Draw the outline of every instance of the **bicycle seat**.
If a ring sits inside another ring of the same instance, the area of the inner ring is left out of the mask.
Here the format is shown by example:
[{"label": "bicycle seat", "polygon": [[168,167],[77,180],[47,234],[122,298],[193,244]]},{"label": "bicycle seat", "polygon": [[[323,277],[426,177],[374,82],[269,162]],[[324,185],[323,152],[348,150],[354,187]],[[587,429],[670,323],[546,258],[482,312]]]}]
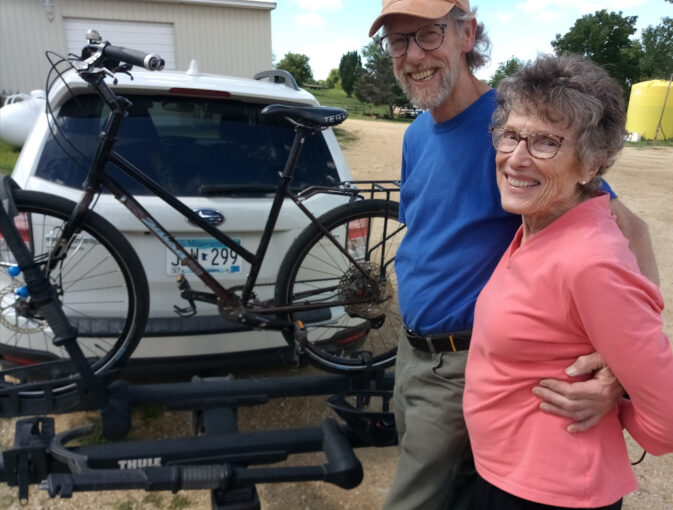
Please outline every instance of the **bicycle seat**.
[{"label": "bicycle seat", "polygon": [[313,129],[324,129],[331,126],[336,126],[345,120],[348,116],[348,112],[340,108],[324,107],[306,107],[290,106],[278,104],[273,104],[264,108],[261,112],[263,116],[271,118],[283,118],[301,126]]}]

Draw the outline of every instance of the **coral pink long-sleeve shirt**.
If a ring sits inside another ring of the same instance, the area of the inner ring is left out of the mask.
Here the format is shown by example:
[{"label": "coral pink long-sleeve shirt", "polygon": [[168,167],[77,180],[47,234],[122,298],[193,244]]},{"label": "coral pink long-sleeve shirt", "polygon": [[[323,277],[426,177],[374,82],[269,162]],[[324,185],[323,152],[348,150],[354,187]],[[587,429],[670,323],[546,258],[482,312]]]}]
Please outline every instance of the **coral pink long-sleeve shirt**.
[{"label": "coral pink long-sleeve shirt", "polygon": [[[593,507],[611,504],[637,487],[623,438],[622,424],[647,451],[658,455],[673,451],[673,351],[662,329],[663,299],[657,287],[641,275],[635,259],[609,211],[607,194],[579,204],[521,245],[522,229],[518,232],[477,301],[473,334],[467,363],[464,411],[478,472],[486,480],[505,491],[528,500],[557,506]],[[596,351],[601,354],[632,399],[624,400],[595,427],[585,432],[570,434],[565,430],[571,420],[539,411],[540,400],[531,391],[541,378],[555,378],[572,382],[564,371],[578,356]]]}]

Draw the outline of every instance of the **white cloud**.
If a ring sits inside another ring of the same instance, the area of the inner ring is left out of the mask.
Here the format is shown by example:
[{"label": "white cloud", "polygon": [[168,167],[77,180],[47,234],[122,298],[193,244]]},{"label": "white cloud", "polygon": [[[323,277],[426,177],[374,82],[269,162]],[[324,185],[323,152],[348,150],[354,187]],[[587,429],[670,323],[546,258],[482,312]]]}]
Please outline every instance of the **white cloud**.
[{"label": "white cloud", "polygon": [[539,21],[552,24],[563,20],[567,16],[558,11],[546,11],[536,14],[536,21]]},{"label": "white cloud", "polygon": [[496,20],[497,20],[499,24],[507,24],[516,19],[516,17],[514,13],[510,12],[497,12],[493,14]]},{"label": "white cloud", "polygon": [[[362,45],[355,39],[335,39],[319,43],[306,48],[302,53],[306,54],[310,59],[309,63],[312,69],[315,80],[326,79],[329,73],[332,68],[338,68],[341,58],[345,53],[355,50],[360,51]],[[330,55],[330,59],[325,57]]]},{"label": "white cloud", "polygon": [[638,7],[646,2],[646,0],[527,0],[517,4],[516,8],[527,14],[536,16],[542,21],[556,21],[561,16],[561,12],[567,15],[569,10],[575,10],[582,14],[591,13],[599,10],[606,9],[611,11]]},{"label": "white cloud", "polygon": [[535,59],[539,53],[552,53],[553,51],[549,41],[549,37],[524,36],[513,39],[508,39],[506,44],[493,44],[490,64],[483,68],[478,69],[475,74],[480,79],[489,79],[495,72],[500,64],[509,60],[510,58],[515,57],[524,62]]},{"label": "white cloud", "polygon": [[319,14],[315,13],[307,13],[295,17],[294,19],[296,26],[311,27],[315,28],[318,27],[323,27],[325,24],[325,20]]},{"label": "white cloud", "polygon": [[295,2],[301,10],[316,12],[322,10],[338,10],[343,7],[342,0],[295,0]]}]

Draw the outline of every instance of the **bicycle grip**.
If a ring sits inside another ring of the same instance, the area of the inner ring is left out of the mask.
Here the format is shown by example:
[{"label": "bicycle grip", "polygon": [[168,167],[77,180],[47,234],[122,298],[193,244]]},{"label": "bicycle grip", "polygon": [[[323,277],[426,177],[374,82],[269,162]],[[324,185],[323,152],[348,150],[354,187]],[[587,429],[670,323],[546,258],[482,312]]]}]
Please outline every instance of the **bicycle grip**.
[{"label": "bicycle grip", "polygon": [[159,55],[150,53],[150,54],[137,50],[130,49],[118,46],[107,44],[103,50],[103,54],[107,57],[134,65],[139,66],[151,71],[159,71],[163,69],[165,62]]},{"label": "bicycle grip", "polygon": [[345,489],[350,489],[359,485],[363,478],[363,469],[348,440],[342,432],[336,420],[332,419],[326,419],[320,424],[323,432],[323,450],[326,456],[328,463],[323,466],[325,470],[325,480],[338,486]]}]

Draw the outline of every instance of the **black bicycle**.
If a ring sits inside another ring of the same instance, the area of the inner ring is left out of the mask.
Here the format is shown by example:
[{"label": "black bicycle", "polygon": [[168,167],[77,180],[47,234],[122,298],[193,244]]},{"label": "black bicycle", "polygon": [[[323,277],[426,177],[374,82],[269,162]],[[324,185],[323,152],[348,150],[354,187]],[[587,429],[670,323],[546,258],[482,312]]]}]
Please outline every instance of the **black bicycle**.
[{"label": "black bicycle", "polygon": [[[143,335],[149,311],[149,290],[143,266],[128,241],[112,224],[92,210],[99,192],[105,187],[205,285],[207,291],[193,290],[184,273],[177,275],[177,288],[189,305],[179,311],[182,316],[196,313],[196,301],[216,305],[221,316],[248,329],[280,330],[297,359],[305,354],[318,367],[335,372],[355,372],[392,365],[396,354],[396,338],[401,322],[397,300],[397,286],[393,263],[405,226],[398,222],[398,205],[389,195],[400,190],[393,181],[369,183],[363,191],[360,180],[329,187],[312,187],[295,194],[289,188],[304,141],[315,132],[343,122],[348,113],[336,108],[270,105],[261,110],[265,119],[284,119],[295,125],[295,137],[277,187],[259,246],[254,254],[185,205],[114,150],[116,136],[131,104],[126,98],[116,95],[104,80],[118,72],[128,72],[134,64],[155,71],[164,67],[160,57],[104,43],[95,31],[90,31],[81,58],[69,57],[69,62],[111,109],[78,203],[53,195],[19,189],[9,181],[4,184],[5,202],[12,201],[13,221],[33,262],[23,264],[9,242],[8,227],[0,225],[0,249],[0,331],[12,337],[1,340],[41,356],[31,376],[62,380],[56,391],[72,388],[67,379],[78,372],[62,335],[74,335],[84,358],[97,376],[124,364]],[[202,266],[107,170],[112,164],[251,266],[243,286],[227,288]],[[309,224],[290,247],[280,267],[272,299],[261,300],[254,289],[281,207],[289,199],[307,216]],[[46,277],[65,318],[62,333],[44,309],[44,288],[30,288],[26,271],[34,270]],[[302,202],[317,193],[344,195],[346,203],[316,218]],[[24,372],[4,371],[4,386],[24,381]],[[100,295],[105,295],[106,309],[101,314]]]}]

